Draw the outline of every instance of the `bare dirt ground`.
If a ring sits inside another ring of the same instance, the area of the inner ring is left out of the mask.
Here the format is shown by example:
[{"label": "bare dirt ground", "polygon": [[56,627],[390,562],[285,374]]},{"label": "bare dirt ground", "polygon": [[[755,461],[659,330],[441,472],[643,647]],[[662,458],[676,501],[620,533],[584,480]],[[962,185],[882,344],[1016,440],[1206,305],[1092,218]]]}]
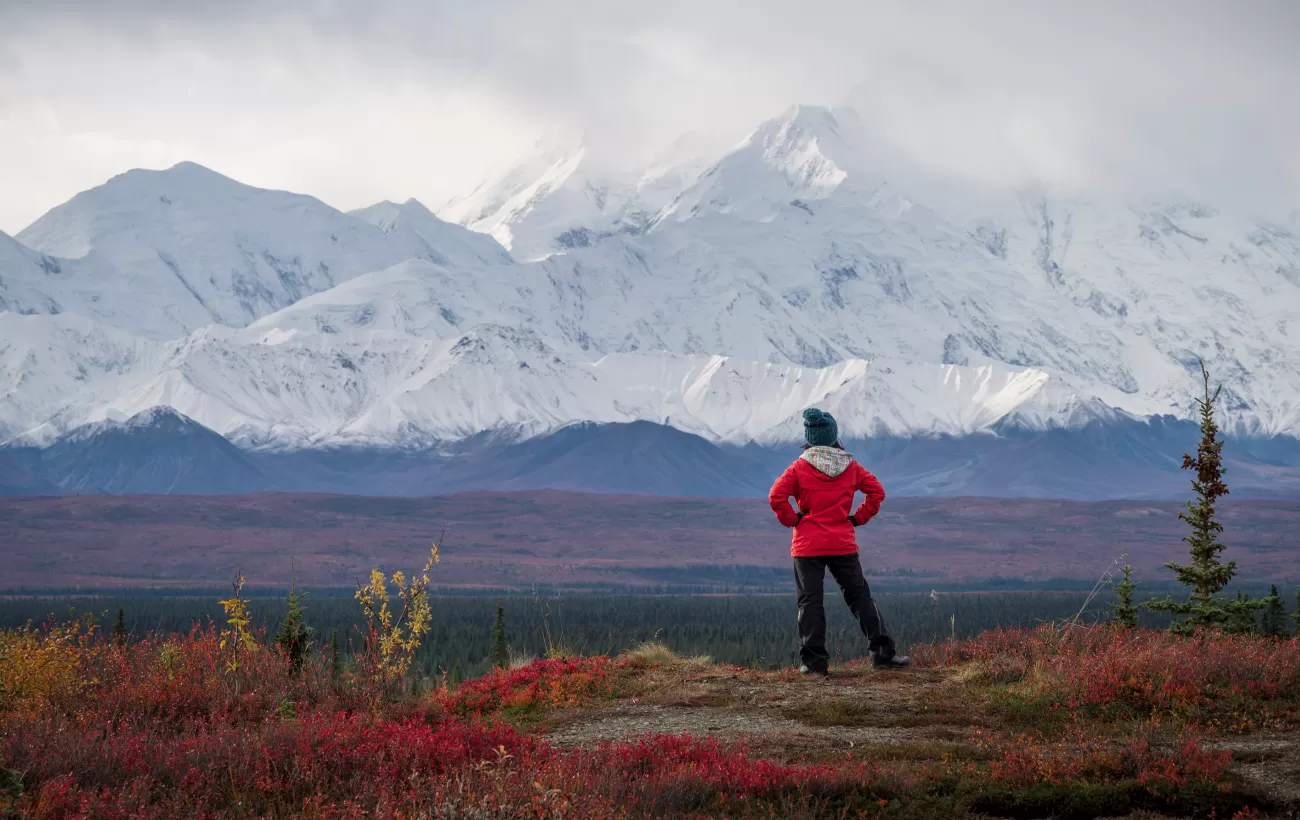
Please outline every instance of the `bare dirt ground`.
[{"label": "bare dirt ground", "polygon": [[792,672],[769,673],[690,665],[674,669],[653,669],[637,682],[634,692],[610,705],[588,710],[554,713],[548,740],[557,745],[584,745],[595,741],[658,733],[685,733],[743,740],[749,747],[782,758],[807,758],[883,745],[920,742],[944,744],[969,736],[973,716],[959,704],[944,702],[952,684],[947,674],[933,670],[877,671],[864,667],[843,668],[829,678],[805,677]]},{"label": "bare dirt ground", "polygon": [[[687,662],[651,667],[613,701],[593,707],[554,711],[546,717],[547,739],[557,746],[588,746],[602,741],[665,733],[715,737],[730,742],[741,742],[755,755],[783,761],[850,760],[983,760],[988,754],[974,741],[974,729],[1031,733],[1037,728],[990,704],[986,691],[965,683],[960,669],[920,669],[877,671],[867,666],[840,667],[827,679],[804,677],[793,671],[762,672]],[[1300,814],[1300,732],[1232,736],[1205,743],[1207,747],[1233,750],[1233,770],[1247,789],[1266,796],[1288,816]]]}]

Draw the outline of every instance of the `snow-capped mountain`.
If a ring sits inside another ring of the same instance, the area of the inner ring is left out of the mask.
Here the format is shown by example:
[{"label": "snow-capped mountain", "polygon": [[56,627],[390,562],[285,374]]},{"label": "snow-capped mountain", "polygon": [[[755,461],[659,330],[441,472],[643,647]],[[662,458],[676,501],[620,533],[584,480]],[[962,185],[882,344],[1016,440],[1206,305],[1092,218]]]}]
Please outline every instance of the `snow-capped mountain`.
[{"label": "snow-capped mountain", "polygon": [[[26,451],[65,445],[87,425],[120,424],[164,406],[252,452],[280,454],[335,449],[445,453],[471,441],[522,442],[584,424],[669,426],[717,447],[774,447],[799,440],[799,411],[813,403],[836,414],[848,436],[893,440],[1111,428],[1133,431],[1154,417],[1191,418],[1201,358],[1225,385],[1224,426],[1233,435],[1262,438],[1300,435],[1300,229],[1293,222],[1255,219],[1177,198],[1123,204],[1063,198],[1050,191],[979,188],[928,177],[889,147],[851,110],[796,106],[708,162],[679,147],[646,170],[606,173],[581,148],[543,152],[435,215],[414,199],[342,213],[308,196],[254,189],[189,163],[164,171],[131,171],[60,206],[14,238],[0,238],[0,439]],[[957,487],[928,450],[922,487]],[[680,460],[721,466],[727,459],[710,450]]]},{"label": "snow-capped mountain", "polygon": [[[1300,324],[1300,225],[1249,219],[1219,211],[1207,204],[1178,199],[1107,207],[1031,190],[986,211],[1001,218],[983,223],[974,231],[988,239],[1012,268],[1040,275],[1064,304],[1112,329],[1125,345],[1114,353],[1125,360],[1132,378],[1115,385],[1130,396],[1147,395],[1162,406],[1186,408],[1187,390],[1172,368],[1196,371],[1202,358],[1225,387],[1224,406],[1233,417],[1236,432],[1265,435],[1295,434],[1300,424],[1300,346],[1295,337]],[[1147,351],[1138,350],[1132,340],[1145,340]]]},{"label": "snow-capped mountain", "polygon": [[413,198],[399,204],[387,201],[350,212],[354,216],[378,227],[387,235],[402,236],[412,234],[424,243],[427,259],[442,265],[473,264],[508,264],[513,261],[508,252],[493,238],[484,234],[465,230],[438,218],[421,203]]},{"label": "snow-capped mountain", "polygon": [[[664,347],[681,352],[726,352],[755,359],[826,365],[846,358],[880,356],[912,361],[964,364],[997,363],[1046,369],[1106,403],[1136,414],[1189,414],[1198,358],[1224,380],[1236,430],[1265,436],[1300,430],[1300,346],[1292,341],[1300,312],[1300,225],[1227,213],[1176,197],[1137,203],[1080,201],[1057,197],[1045,190],[1000,190],[930,179],[871,135],[853,110],[798,106],[762,126],[680,192],[642,237],[617,236],[549,260],[558,288],[579,284],[585,305],[607,296],[617,307],[592,312],[581,329],[599,350]],[[664,316],[700,316],[700,321],[664,321]],[[627,303],[639,316],[617,309]]]},{"label": "snow-capped mountain", "polygon": [[361,219],[344,214],[309,196],[251,188],[189,162],[164,171],[129,171],[56,207],[15,238],[42,256],[46,268],[63,268],[58,282],[21,269],[5,277],[0,299],[11,301],[10,292],[42,291],[58,308],[39,312],[75,312],[153,338],[173,338],[210,324],[241,325],[363,273],[413,258],[434,258],[426,241],[412,231],[387,232]]},{"label": "snow-capped mountain", "polygon": [[92,419],[87,410],[117,400],[141,373],[155,373],[164,366],[173,343],[148,340],[73,313],[23,315],[7,311],[0,314],[0,437],[7,441],[21,436],[24,441],[45,442]]},{"label": "snow-capped mountain", "polygon": [[76,291],[79,284],[84,284],[85,277],[80,275],[76,263],[36,252],[0,231],[0,310],[23,314],[34,313],[54,314],[63,311],[63,300],[75,302],[80,298]]},{"label": "snow-capped mountain", "polygon": [[275,484],[242,452],[223,437],[167,407],[153,407],[121,422],[107,421],[84,426],[45,448],[10,448],[11,458],[35,473],[55,477],[59,490],[67,493],[158,494],[235,493],[274,489]]},{"label": "snow-capped mountain", "polygon": [[1109,418],[1114,412],[1082,397],[1041,370],[849,360],[822,369],[748,361],[722,356],[677,356],[660,352],[606,354],[593,361],[579,350],[555,346],[533,330],[481,322],[465,333],[442,333],[427,327],[408,332],[377,316],[378,330],[307,332],[263,322],[241,331],[213,326],[173,343],[139,339],[74,316],[16,316],[0,315],[0,332],[27,340],[0,351],[0,375],[11,388],[4,410],[18,444],[43,446],[88,424],[124,420],[158,406],[170,407],[243,446],[276,449],[340,445],[418,448],[469,437],[485,431],[508,431],[513,438],[537,435],[577,422],[622,423],[650,420],[726,444],[777,443],[799,439],[798,415],[813,403],[831,411],[856,435],[902,436],[918,432],[959,436],[989,430],[1014,412],[1024,427],[1039,429]]},{"label": "snow-capped mountain", "polygon": [[698,140],[683,138],[638,170],[611,170],[592,158],[588,149],[582,145],[539,147],[537,152],[480,185],[466,196],[454,199],[438,212],[442,218],[495,237],[519,259],[536,260],[577,248],[587,247],[613,235],[643,233],[686,184],[692,183],[708,163],[698,151]]}]

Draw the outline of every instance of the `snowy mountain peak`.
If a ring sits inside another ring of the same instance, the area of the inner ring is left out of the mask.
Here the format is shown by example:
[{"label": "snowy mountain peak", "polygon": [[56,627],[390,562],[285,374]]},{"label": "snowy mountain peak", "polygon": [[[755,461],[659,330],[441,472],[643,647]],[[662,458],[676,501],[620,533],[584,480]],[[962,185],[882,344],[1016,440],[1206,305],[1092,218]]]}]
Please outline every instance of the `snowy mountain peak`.
[{"label": "snowy mountain peak", "polygon": [[[341,213],[312,197],[244,185],[193,163],[183,163],[165,171],[134,171],[122,174],[50,211],[16,238],[37,252],[34,262],[0,274],[0,304],[31,312],[73,311],[155,338],[174,338],[211,323],[239,327],[359,275],[417,258],[449,265],[510,264],[510,256],[493,240],[439,220],[417,202],[368,209],[358,216]],[[46,268],[63,268],[58,282],[41,274],[42,258]]]},{"label": "snowy mountain peak", "polygon": [[[713,213],[751,221],[769,221],[776,213],[794,207],[813,214],[811,204],[832,197],[843,185],[851,185],[854,191],[840,198],[857,196],[865,201],[875,196],[874,206],[903,210],[905,206],[880,200],[888,172],[910,167],[896,152],[870,136],[853,108],[797,105],[761,125],[699,177],[695,184],[686,188],[661,214],[658,221],[681,221]],[[888,192],[887,197],[897,200],[897,194]]]},{"label": "snowy mountain peak", "polygon": [[209,429],[171,407],[164,405],[157,405],[141,411],[122,420],[109,419],[80,427],[63,436],[60,441],[81,441],[107,433],[128,433],[144,430],[153,430],[171,435],[184,434],[212,434]]},{"label": "snowy mountain peak", "polygon": [[699,152],[700,139],[683,138],[656,156],[643,168],[611,168],[604,165],[583,145],[541,148],[497,177],[481,185],[469,195],[452,202],[438,213],[441,217],[496,237],[519,259],[536,260],[592,245],[611,236],[642,234],[685,185],[693,182],[708,164]]},{"label": "snowy mountain peak", "polygon": [[[129,219],[142,228],[155,232],[164,230],[175,221],[164,216],[170,207],[177,206],[180,210],[203,209],[208,202],[241,197],[253,189],[196,163],[183,162],[165,170],[134,169],[113,177],[101,185],[78,194],[69,201],[54,208],[18,234],[17,239],[29,247],[58,257],[77,259],[84,257]],[[281,192],[274,192],[283,197],[316,201],[309,197]]]},{"label": "snowy mountain peak", "polygon": [[862,125],[853,109],[803,105],[795,105],[788,109],[780,116],[764,122],[740,145],[757,144],[767,153],[778,156],[796,147],[819,143],[830,153],[842,153],[853,144],[860,135]]},{"label": "snowy mountain peak", "polygon": [[354,216],[377,227],[387,235],[401,236],[406,233],[418,239],[426,247],[424,257],[443,265],[462,264],[508,264],[513,261],[508,251],[490,236],[442,220],[417,200],[412,198],[400,204],[387,201],[349,212]]},{"label": "snowy mountain peak", "polygon": [[272,490],[273,484],[239,449],[217,433],[167,406],[149,408],[123,421],[108,420],[89,424],[70,432],[40,451],[18,450],[15,455],[46,473],[54,474],[62,490],[83,493],[93,492],[122,493],[222,493]]},{"label": "snowy mountain peak", "polygon": [[584,146],[538,147],[538,151],[486,181],[466,196],[452,200],[439,212],[442,218],[492,236],[508,249],[527,258],[534,256],[535,231],[525,231],[524,242],[519,242],[519,224],[532,215],[534,222],[554,219],[558,208],[548,203],[558,191],[566,201],[562,207],[574,207],[576,201],[588,196],[598,211],[604,204],[601,183],[582,178],[572,179],[582,165],[587,152]]},{"label": "snowy mountain peak", "polygon": [[377,226],[387,234],[395,229],[402,218],[425,218],[425,215],[437,219],[424,205],[414,198],[410,198],[401,204],[385,200],[370,206],[350,211],[350,214]]},{"label": "snowy mountain peak", "polygon": [[813,200],[825,198],[849,175],[842,162],[836,163],[835,155],[844,155],[846,147],[839,123],[829,109],[798,106],[784,117],[764,125],[751,137],[766,166],[784,175],[789,185],[789,192],[794,198]]},{"label": "snowy mountain peak", "polygon": [[[681,145],[642,170],[609,172],[580,145],[546,149],[436,216],[417,201],[383,202],[345,215],[310,197],[248,187],[195,165],[124,175],[57,208],[16,239],[0,238],[0,401],[0,438],[43,446],[83,424],[127,418],[157,406],[169,406],[245,447],[287,449],[338,445],[424,447],[498,431],[525,437],[581,422],[666,424],[717,442],[797,441],[799,410],[824,405],[862,435],[988,435],[1012,428],[1047,430],[1192,414],[1201,358],[1224,383],[1224,430],[1258,436],[1300,434],[1300,233],[1291,225],[1257,222],[1211,203],[1166,196],[1135,205],[1061,197],[1048,189],[981,188],[924,178],[849,109],[797,106],[758,126],[746,139],[705,164]],[[465,225],[507,237],[515,254]]]}]

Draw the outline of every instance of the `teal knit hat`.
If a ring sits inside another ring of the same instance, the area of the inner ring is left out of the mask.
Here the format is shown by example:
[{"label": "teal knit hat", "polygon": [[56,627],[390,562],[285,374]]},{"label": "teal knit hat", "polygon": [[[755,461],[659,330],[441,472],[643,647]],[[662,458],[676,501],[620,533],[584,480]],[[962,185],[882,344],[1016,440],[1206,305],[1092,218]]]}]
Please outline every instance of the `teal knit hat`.
[{"label": "teal knit hat", "polygon": [[814,408],[810,408],[803,411],[805,442],[810,446],[834,446],[838,440],[838,431],[836,422],[830,414]]}]

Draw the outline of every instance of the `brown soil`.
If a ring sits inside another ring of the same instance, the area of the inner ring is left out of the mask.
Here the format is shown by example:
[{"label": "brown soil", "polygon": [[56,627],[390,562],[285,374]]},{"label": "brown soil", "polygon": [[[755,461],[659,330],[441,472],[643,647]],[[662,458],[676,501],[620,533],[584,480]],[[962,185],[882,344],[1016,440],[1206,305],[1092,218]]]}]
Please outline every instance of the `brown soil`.
[{"label": "brown soil", "polygon": [[925,758],[925,750],[933,751],[935,760],[969,739],[971,726],[988,722],[955,694],[962,687],[950,671],[922,670],[877,671],[863,666],[838,670],[828,678],[803,677],[795,672],[761,672],[687,666],[672,668],[654,667],[641,674],[618,701],[594,708],[556,712],[550,716],[548,740],[562,746],[588,745],[596,741],[659,733],[705,735],[744,741],[753,752],[779,759],[814,759],[870,754],[873,747],[889,746],[904,756]]}]

